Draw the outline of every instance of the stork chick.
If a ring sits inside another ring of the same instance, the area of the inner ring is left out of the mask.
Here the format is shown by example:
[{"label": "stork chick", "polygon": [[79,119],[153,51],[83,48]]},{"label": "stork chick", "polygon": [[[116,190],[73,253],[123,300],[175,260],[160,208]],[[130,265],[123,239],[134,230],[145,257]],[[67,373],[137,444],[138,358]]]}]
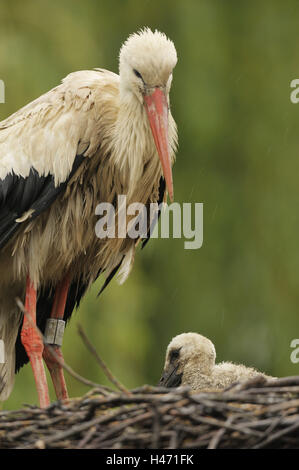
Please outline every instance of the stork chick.
[{"label": "stork chick", "polygon": [[243,365],[226,362],[215,364],[216,354],[215,348],[213,344],[208,338],[196,333],[183,333],[173,338],[167,348],[164,369],[159,385],[167,387],[176,387],[182,385],[186,385],[190,386],[192,390],[213,389],[223,389],[236,382],[242,382],[258,376],[266,378],[272,378],[252,368],[247,367]]}]

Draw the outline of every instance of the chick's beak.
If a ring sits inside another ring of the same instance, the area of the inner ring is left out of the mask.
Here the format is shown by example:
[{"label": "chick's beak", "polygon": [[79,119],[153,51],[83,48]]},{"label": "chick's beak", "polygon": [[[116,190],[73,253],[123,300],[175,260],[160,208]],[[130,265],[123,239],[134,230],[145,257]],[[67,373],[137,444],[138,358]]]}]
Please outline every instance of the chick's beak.
[{"label": "chick's beak", "polygon": [[165,368],[161,377],[158,385],[160,386],[167,387],[177,387],[181,385],[182,377],[182,373],[180,374],[176,374],[177,370],[178,370],[179,364],[177,365],[170,365],[166,368]]}]

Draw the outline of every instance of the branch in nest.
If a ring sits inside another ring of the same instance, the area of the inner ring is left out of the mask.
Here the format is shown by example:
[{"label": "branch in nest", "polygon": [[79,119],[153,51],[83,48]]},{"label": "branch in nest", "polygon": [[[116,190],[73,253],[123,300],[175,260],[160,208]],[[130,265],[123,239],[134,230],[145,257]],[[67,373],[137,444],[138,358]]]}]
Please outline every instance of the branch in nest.
[{"label": "branch in nest", "polygon": [[114,384],[117,388],[119,390],[129,396],[133,395],[120,383],[120,382],[112,373],[108,367],[105,363],[101,358],[95,348],[91,343],[87,337],[81,325],[78,325],[78,331],[84,343],[88,349],[93,355],[100,366],[103,370],[106,376],[110,382]]}]

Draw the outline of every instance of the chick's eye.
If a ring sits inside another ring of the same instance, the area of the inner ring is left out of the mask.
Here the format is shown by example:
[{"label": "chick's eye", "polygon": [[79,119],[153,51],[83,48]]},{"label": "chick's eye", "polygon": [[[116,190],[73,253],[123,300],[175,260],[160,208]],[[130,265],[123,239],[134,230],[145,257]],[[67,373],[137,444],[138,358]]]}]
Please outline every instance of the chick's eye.
[{"label": "chick's eye", "polygon": [[142,80],[143,80],[142,75],[135,69],[133,69],[134,74],[139,78]]},{"label": "chick's eye", "polygon": [[179,350],[173,350],[172,352],[171,350],[170,359],[172,361],[176,359],[179,358]]}]

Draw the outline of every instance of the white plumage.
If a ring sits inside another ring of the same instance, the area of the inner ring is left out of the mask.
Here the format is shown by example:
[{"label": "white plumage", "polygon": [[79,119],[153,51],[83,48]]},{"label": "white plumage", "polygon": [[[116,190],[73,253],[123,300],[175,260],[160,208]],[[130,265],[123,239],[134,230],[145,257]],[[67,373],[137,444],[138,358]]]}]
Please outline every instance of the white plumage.
[{"label": "white plumage", "polygon": [[196,333],[183,333],[173,338],[167,348],[163,375],[159,384],[168,387],[183,385],[189,385],[193,390],[212,389],[223,389],[236,382],[242,382],[258,376],[268,378],[272,378],[250,367],[247,367],[241,364],[236,364],[229,362],[215,363],[216,357],[216,351],[214,345],[208,338]]}]

